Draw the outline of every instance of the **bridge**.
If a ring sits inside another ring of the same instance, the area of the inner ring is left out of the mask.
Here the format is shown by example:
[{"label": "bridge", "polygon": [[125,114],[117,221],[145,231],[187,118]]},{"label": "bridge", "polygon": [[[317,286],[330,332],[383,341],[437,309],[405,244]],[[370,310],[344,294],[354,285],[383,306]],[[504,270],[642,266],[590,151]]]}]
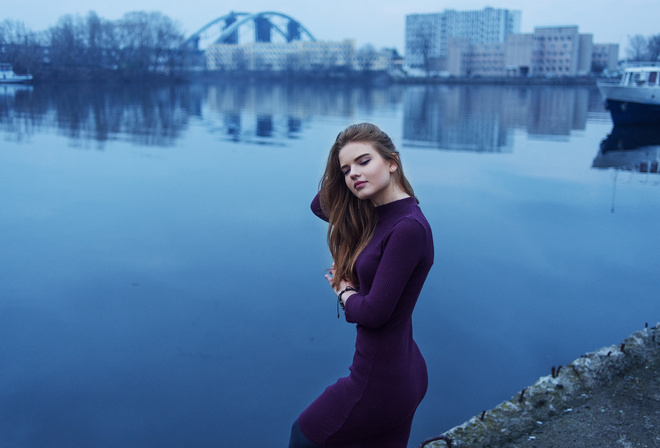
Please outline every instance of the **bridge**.
[{"label": "bridge", "polygon": [[210,22],[194,33],[183,42],[182,48],[194,51],[203,51],[210,45],[219,43],[230,44],[235,44],[251,42],[289,42],[301,40],[315,41],[314,36],[298,21],[290,16],[283,13],[270,11],[257,13],[237,12],[233,11]]}]

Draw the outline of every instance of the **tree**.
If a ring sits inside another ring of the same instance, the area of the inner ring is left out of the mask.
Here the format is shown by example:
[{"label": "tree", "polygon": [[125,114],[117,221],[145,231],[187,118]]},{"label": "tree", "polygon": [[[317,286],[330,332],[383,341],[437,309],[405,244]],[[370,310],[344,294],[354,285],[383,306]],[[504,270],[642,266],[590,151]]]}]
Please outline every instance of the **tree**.
[{"label": "tree", "polygon": [[648,39],[648,52],[649,60],[656,61],[660,59],[660,34],[652,36]]},{"label": "tree", "polygon": [[429,77],[431,68],[432,32],[430,25],[425,22],[423,25],[416,29],[411,39],[408,43],[406,51],[419,55],[422,60],[422,66],[426,73],[426,76]]},{"label": "tree", "polygon": [[59,69],[66,69],[77,68],[84,65],[85,42],[84,41],[84,23],[79,17],[75,17],[71,15],[65,15],[60,18],[55,26],[51,27],[48,32],[50,45],[49,58],[52,67]]},{"label": "tree", "polygon": [[26,28],[24,23],[16,21],[6,20],[0,23],[0,61],[11,63],[15,71],[21,74],[36,71],[41,67],[43,60],[43,46],[40,40],[40,36]]},{"label": "tree", "polygon": [[119,50],[119,59],[118,64],[121,69],[143,74],[150,72],[170,72],[178,66],[179,56],[178,49],[183,41],[183,36],[178,27],[171,19],[158,12],[132,12],[124,15],[116,24],[116,32]]},{"label": "tree", "polygon": [[95,12],[90,11],[85,20],[85,44],[87,48],[86,57],[86,62],[88,66],[98,69],[104,65],[103,56],[103,52],[105,41],[103,34],[104,34],[104,26],[102,21]]},{"label": "tree", "polygon": [[627,53],[628,59],[631,61],[643,61],[647,59],[648,41],[644,36],[640,35],[636,35],[629,38]]}]

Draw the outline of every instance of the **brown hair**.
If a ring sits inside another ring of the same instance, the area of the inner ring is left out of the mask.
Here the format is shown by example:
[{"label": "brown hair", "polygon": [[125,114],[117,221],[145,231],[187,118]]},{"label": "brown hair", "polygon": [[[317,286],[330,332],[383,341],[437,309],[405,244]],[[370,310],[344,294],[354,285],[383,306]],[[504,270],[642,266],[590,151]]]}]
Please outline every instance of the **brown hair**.
[{"label": "brown hair", "polygon": [[359,288],[355,265],[358,256],[372,238],[377,221],[376,209],[370,200],[359,200],[346,185],[345,177],[340,167],[339,152],[347,143],[358,142],[369,143],[385,160],[393,162],[398,166],[393,175],[400,187],[409,195],[414,197],[413,189],[404,174],[399,155],[390,137],[376,126],[369,123],[353,124],[339,133],[330,151],[325,171],[320,184],[320,202],[324,213],[329,219],[329,226],[327,240],[335,265],[335,274],[332,284],[334,288],[339,288],[339,283],[343,278]]}]

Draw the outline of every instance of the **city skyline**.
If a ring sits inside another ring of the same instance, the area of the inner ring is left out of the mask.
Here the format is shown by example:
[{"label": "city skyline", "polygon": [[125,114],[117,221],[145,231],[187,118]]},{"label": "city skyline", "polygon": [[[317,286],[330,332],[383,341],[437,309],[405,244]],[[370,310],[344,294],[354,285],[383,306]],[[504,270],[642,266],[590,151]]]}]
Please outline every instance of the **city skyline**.
[{"label": "city skyline", "polygon": [[378,48],[395,48],[401,53],[405,52],[405,16],[409,14],[436,12],[452,9],[460,11],[479,10],[488,7],[521,11],[521,33],[532,33],[535,27],[577,25],[581,33],[591,33],[596,43],[615,43],[620,45],[620,56],[624,58],[629,36],[640,34],[646,37],[660,33],[660,28],[653,19],[660,13],[660,3],[655,0],[631,0],[625,7],[613,0],[587,0],[580,2],[560,0],[545,4],[519,0],[504,1],[497,3],[478,0],[448,1],[434,4],[421,0],[410,0],[404,4],[391,0],[364,0],[357,2],[338,0],[311,5],[308,1],[294,0],[283,2],[271,2],[263,0],[247,0],[220,8],[207,0],[189,0],[185,2],[164,4],[155,0],[117,0],[113,2],[92,2],[81,0],[65,0],[61,2],[45,2],[41,0],[26,0],[6,5],[1,19],[23,22],[31,31],[40,31],[56,24],[58,19],[67,14],[84,16],[90,11],[95,11],[102,19],[117,20],[126,13],[136,11],[158,11],[168,16],[178,23],[185,36],[192,34],[214,19],[232,11],[247,12],[277,11],[286,13],[300,22],[319,40],[332,41],[354,38],[357,48],[369,43]]}]

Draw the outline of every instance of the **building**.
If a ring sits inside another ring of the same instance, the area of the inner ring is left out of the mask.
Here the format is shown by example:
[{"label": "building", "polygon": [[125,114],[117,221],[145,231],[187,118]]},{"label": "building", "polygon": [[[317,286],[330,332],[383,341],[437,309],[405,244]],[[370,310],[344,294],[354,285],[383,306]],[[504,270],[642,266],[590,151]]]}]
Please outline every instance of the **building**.
[{"label": "building", "polygon": [[482,76],[500,77],[506,75],[505,51],[506,47],[505,43],[469,43],[465,39],[455,38],[449,39],[447,60],[446,67],[446,72],[455,76],[465,76],[469,77]]},{"label": "building", "polygon": [[211,70],[240,70],[281,72],[282,71],[308,71],[335,68],[348,68],[353,66],[355,58],[354,44],[352,40],[347,40],[340,42],[298,41],[277,43],[269,42],[252,42],[244,44],[214,44],[206,49],[206,69]]},{"label": "building", "polygon": [[535,76],[540,77],[584,76],[590,73],[616,69],[619,49],[617,44],[593,44],[593,34],[581,34],[576,26],[562,26],[536,27],[533,33],[520,34],[520,11],[486,8],[479,11],[464,11],[446,10],[442,13],[412,14],[406,16],[406,42],[405,65],[410,74],[419,73],[454,76],[515,77]]},{"label": "building", "polygon": [[592,67],[615,67],[618,56],[618,44],[593,44],[593,36],[589,34],[580,34],[577,26],[562,26],[558,27],[537,27],[532,34],[510,34],[504,43],[470,43],[464,39],[449,39],[445,69],[447,74],[457,76],[525,77],[530,76],[542,77],[583,76],[592,72]]},{"label": "building", "polygon": [[376,50],[370,46],[366,46],[356,51],[352,40],[345,40],[340,42],[320,41],[297,41],[288,42],[252,42],[244,44],[232,44],[220,43],[209,46],[206,51],[206,70],[230,71],[239,70],[280,72],[287,71],[304,72],[330,70],[377,71],[385,71],[396,67],[398,55],[395,50],[389,49]]},{"label": "building", "polygon": [[504,43],[509,35],[520,32],[520,11],[503,9],[488,8],[477,11],[464,11],[446,10],[441,13],[419,14],[406,15],[406,37],[405,65],[412,68],[424,69],[428,71],[445,70],[450,40],[457,39],[467,44],[475,44]]},{"label": "building", "polygon": [[511,77],[525,77],[530,75],[532,70],[532,58],[534,50],[534,34],[528,33],[523,34],[513,34],[508,36],[505,48],[504,75]]},{"label": "building", "polygon": [[585,75],[591,72],[591,67],[593,48],[593,36],[589,34],[580,34],[577,26],[561,26],[557,27],[536,27],[534,34],[534,51],[532,57],[532,76],[574,76]]},{"label": "building", "polygon": [[618,66],[619,44],[597,44],[593,44],[592,65],[592,72],[597,73],[605,71],[616,71]]}]

